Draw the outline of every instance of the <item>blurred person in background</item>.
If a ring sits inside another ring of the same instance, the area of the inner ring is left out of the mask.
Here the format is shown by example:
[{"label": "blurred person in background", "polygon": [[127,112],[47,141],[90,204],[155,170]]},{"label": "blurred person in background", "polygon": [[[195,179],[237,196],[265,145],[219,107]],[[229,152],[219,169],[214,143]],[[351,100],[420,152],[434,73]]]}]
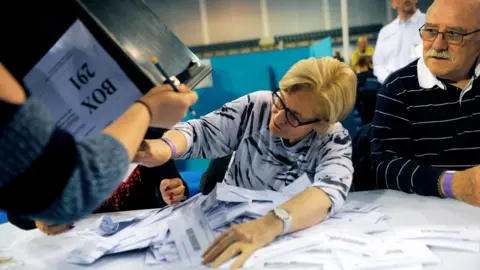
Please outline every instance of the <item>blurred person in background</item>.
[{"label": "blurred person in background", "polygon": [[334,56],[334,58],[341,62],[344,62],[344,59],[340,52],[341,51],[335,51]]},{"label": "blurred person in background", "polygon": [[376,76],[374,74],[372,68],[371,70],[372,61],[371,57],[367,55],[360,55],[358,59],[356,64],[357,68],[357,90],[360,88],[364,87],[368,79],[377,80]]},{"label": "blurred person in background", "polygon": [[418,10],[416,4],[416,0],[391,0],[392,8],[397,10],[398,16],[396,19],[381,29],[378,36],[373,58],[374,72],[379,82],[383,83],[390,74],[399,69],[405,66],[421,56],[421,47],[422,41],[418,34],[418,29],[425,24],[425,14]]},{"label": "blurred person in background", "polygon": [[176,125],[159,140],[147,140],[145,146],[140,148],[135,160],[147,166],[158,166],[171,159],[216,158],[234,154],[224,180],[225,183],[254,190],[271,190],[280,191],[305,173],[310,180],[311,186],[261,218],[232,227],[222,234],[203,255],[204,263],[213,262],[212,266],[217,267],[240,252],[240,258],[234,263],[233,268],[240,267],[247,258],[256,250],[270,243],[278,236],[312,226],[340,210],[345,202],[352,181],[351,140],[347,130],[339,123],[349,115],[354,105],[356,93],[356,74],[350,67],[331,57],[304,59],[292,66],[281,80],[279,89],[275,91],[258,91],[247,95],[226,104],[221,108],[201,118]]},{"label": "blurred person in background", "polygon": [[68,224],[93,212],[121,183],[126,173],[129,164],[143,139],[148,126],[169,128],[184,117],[188,109],[198,98],[195,92],[182,86],[180,93],[175,93],[170,86],[159,86],[152,89],[137,102],[133,104],[122,115],[103,130],[101,134],[78,141],[69,133],[56,127],[45,107],[33,97],[27,99],[25,91],[17,80],[12,76],[4,65],[0,64],[0,208],[31,219],[41,220],[49,224]]},{"label": "blurred person in background", "polygon": [[[368,45],[368,38],[367,36],[363,36],[358,38],[357,43],[357,49],[353,52],[351,60],[351,65],[357,73],[360,71],[358,60],[360,56],[369,56],[371,60],[373,56],[374,52],[374,48]],[[374,63],[370,62],[368,67],[373,70],[373,64]]]}]

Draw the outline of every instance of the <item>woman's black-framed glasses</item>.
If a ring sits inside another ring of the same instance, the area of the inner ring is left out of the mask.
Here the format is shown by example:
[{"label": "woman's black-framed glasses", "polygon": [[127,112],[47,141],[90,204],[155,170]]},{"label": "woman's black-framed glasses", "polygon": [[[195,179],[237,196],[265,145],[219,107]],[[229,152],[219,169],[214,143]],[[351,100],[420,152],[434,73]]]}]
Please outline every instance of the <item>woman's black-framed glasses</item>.
[{"label": "woman's black-framed glasses", "polygon": [[300,121],[296,115],[285,106],[285,104],[279,94],[279,89],[276,90],[272,92],[272,97],[273,103],[277,109],[286,111],[285,112],[285,116],[288,123],[293,127],[297,127],[311,124],[316,123],[322,121],[318,119],[304,122]]},{"label": "woman's black-framed glasses", "polygon": [[444,39],[445,39],[446,43],[453,45],[458,45],[463,44],[464,38],[466,36],[468,36],[478,32],[480,32],[480,29],[478,29],[468,33],[461,33],[457,31],[451,30],[441,32],[434,28],[424,25],[419,29],[420,36],[423,40],[428,41],[433,41],[437,38],[438,34],[442,34]]}]

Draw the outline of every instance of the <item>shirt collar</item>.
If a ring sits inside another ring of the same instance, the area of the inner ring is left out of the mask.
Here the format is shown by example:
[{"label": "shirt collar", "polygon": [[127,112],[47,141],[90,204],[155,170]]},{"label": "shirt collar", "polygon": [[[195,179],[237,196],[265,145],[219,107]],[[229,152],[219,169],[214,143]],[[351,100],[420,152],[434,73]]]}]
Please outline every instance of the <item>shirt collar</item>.
[{"label": "shirt collar", "polygon": [[411,22],[416,24],[417,23],[418,23],[421,18],[421,16],[422,12],[417,8],[416,12],[414,14],[410,19],[405,22],[404,22],[398,17],[397,16],[398,24],[403,24]]},{"label": "shirt collar", "polygon": [[[424,61],[423,57],[420,57],[417,64],[417,74],[418,80],[420,87],[429,89],[435,87],[433,86],[437,86],[440,88],[444,90],[446,89],[446,85],[430,72]],[[475,68],[474,75],[471,80],[471,81],[464,90],[464,92],[469,91],[472,86],[473,80],[474,80],[480,76],[480,57],[478,60],[477,58],[477,63]]]}]

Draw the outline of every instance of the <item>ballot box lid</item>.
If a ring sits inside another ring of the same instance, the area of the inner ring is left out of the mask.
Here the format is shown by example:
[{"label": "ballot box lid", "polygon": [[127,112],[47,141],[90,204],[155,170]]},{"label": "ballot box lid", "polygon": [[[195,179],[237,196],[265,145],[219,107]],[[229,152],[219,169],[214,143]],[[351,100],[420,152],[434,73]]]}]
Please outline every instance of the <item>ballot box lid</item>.
[{"label": "ballot box lid", "polygon": [[167,72],[169,76],[174,76],[179,82],[184,83],[193,88],[211,72],[211,67],[203,65],[195,54],[176,37],[153,11],[142,0],[49,0],[41,1],[27,0],[25,1],[12,1],[2,4],[1,18],[2,42],[1,40],[0,60],[20,82],[74,24],[80,22],[121,68],[133,83],[144,93],[149,90],[152,86],[164,83],[165,79],[151,62],[151,57],[156,57]]}]

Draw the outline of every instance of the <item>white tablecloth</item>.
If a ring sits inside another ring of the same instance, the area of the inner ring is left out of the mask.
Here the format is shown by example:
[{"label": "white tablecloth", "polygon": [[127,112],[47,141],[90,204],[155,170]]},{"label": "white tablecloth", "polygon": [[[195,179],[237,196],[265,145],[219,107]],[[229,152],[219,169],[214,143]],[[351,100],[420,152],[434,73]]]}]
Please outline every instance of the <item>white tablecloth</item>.
[{"label": "white tablecloth", "polygon": [[[423,225],[457,225],[480,226],[480,208],[476,208],[454,200],[418,196],[390,190],[378,190],[365,192],[354,192],[349,195],[349,200],[354,200],[380,204],[384,206],[383,211],[390,216],[389,225],[394,226]],[[37,230],[33,231],[22,231],[8,223],[0,226],[0,247],[9,247],[10,252],[21,252],[23,268],[17,269],[46,269],[50,270],[83,269],[88,267],[73,265],[65,263],[66,254],[78,244],[77,239],[60,236],[49,237],[45,236]],[[480,253],[474,253],[439,249],[433,248],[434,253],[441,259],[441,264],[434,266],[426,266],[425,269],[436,269],[449,270],[453,269],[472,270],[480,270]],[[131,269],[166,269],[161,266],[148,266],[144,264],[144,252],[128,252],[128,253],[104,257],[87,269],[110,269],[114,270]],[[99,215],[94,215],[77,223],[76,228],[81,229],[89,225],[97,219]],[[139,211],[113,213],[113,215],[137,215]],[[177,265],[174,269],[179,269]]]}]

